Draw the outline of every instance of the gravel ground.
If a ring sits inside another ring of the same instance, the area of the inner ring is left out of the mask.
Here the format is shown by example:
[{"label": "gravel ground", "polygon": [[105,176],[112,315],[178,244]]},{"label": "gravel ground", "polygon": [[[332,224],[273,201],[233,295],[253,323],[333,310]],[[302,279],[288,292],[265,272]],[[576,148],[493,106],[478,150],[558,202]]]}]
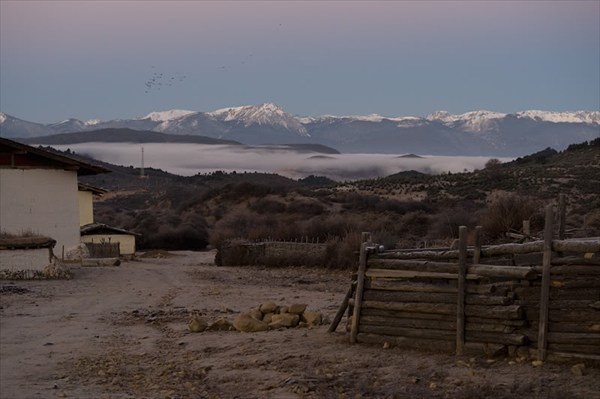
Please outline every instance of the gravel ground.
[{"label": "gravel ground", "polygon": [[350,281],[350,273],[306,268],[218,267],[213,264],[214,252],[180,252],[172,254],[158,252],[114,267],[88,267],[75,269],[73,280],[0,282],[0,397],[5,399],[66,397],[73,398],[463,398],[600,398],[600,370],[588,363],[582,376],[571,372],[575,362],[549,363],[536,367],[529,361],[475,358],[365,345],[350,345],[342,324],[336,333],[328,333],[326,325],[313,328],[297,328],[255,333],[241,333],[234,331],[189,332],[187,325],[191,315],[198,314],[210,322],[222,319],[233,321],[235,316],[268,301],[283,305],[306,303],[309,310],[321,312],[327,320],[333,319]]}]

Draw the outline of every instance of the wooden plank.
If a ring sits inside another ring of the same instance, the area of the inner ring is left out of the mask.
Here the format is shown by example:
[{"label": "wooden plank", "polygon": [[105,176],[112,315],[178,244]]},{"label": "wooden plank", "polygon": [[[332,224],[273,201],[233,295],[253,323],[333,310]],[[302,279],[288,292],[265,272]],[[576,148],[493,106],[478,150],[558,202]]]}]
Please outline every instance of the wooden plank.
[{"label": "wooden plank", "polygon": [[[419,303],[417,302],[409,303],[369,301],[362,301],[362,309],[375,309],[391,311],[435,314],[446,315],[456,315],[456,304],[428,303]],[[485,318],[514,320],[523,318],[523,311],[522,307],[517,305],[497,306],[467,305],[465,307],[466,316],[485,317]],[[352,299],[349,304],[353,305]]]},{"label": "wooden plank", "polygon": [[464,354],[465,334],[465,301],[466,291],[465,287],[466,283],[467,267],[466,261],[467,255],[467,226],[459,226],[459,253],[458,272],[457,305],[456,337],[456,354],[460,356]]},{"label": "wooden plank", "polygon": [[453,330],[422,329],[420,328],[410,328],[386,326],[378,326],[361,324],[359,328],[361,333],[379,334],[384,335],[417,338],[435,339],[451,341],[455,340],[455,334]]},{"label": "wooden plank", "polygon": [[[394,310],[390,310],[367,308],[363,308],[360,315],[369,316],[380,316],[388,318],[415,319],[423,320],[427,320],[450,321],[455,322],[455,314],[439,314],[416,312],[410,312]],[[503,319],[502,322],[506,322]]]},{"label": "wooden plank", "polygon": [[[368,263],[369,268],[367,276],[384,278],[389,277],[400,277],[411,278],[411,276],[418,277],[428,277],[427,273],[434,273],[442,275],[446,275],[450,278],[459,272],[459,263],[434,262],[423,260],[407,260],[385,259],[370,259]],[[532,280],[537,278],[537,272],[534,268],[526,267],[489,265],[473,264],[468,267],[468,274],[470,279],[479,278],[475,276],[496,277],[501,277]]]},{"label": "wooden plank", "polygon": [[546,336],[548,327],[549,311],[550,270],[552,255],[553,221],[554,215],[552,205],[547,205],[545,212],[545,225],[544,234],[543,257],[542,283],[540,296],[540,300],[538,334],[538,360],[542,361],[546,360],[546,353],[547,347]]},{"label": "wooden plank", "polygon": [[564,193],[559,193],[558,218],[558,240],[565,240],[566,216],[566,198]]},{"label": "wooden plank", "polygon": [[473,261],[471,261],[475,264],[479,264],[480,263],[481,255],[481,244],[482,226],[476,226],[475,231],[475,242],[473,256]]},{"label": "wooden plank", "polygon": [[349,301],[355,289],[356,281],[353,281],[350,286],[333,320],[328,330],[329,333],[335,332],[345,312],[348,307]]},{"label": "wooden plank", "polygon": [[[366,271],[366,277],[375,278],[406,278],[406,279],[422,277],[423,278],[451,279],[457,279],[458,275],[455,273],[447,273],[425,272],[414,271],[400,270],[378,269],[371,269],[371,268]],[[476,279],[479,276],[475,276]]]},{"label": "wooden plank", "polygon": [[414,260],[392,259],[379,259],[375,258],[370,260],[369,258],[368,267],[372,269],[387,269],[424,272],[447,273],[458,273],[458,263],[439,262],[424,260]]},{"label": "wooden plank", "polygon": [[455,294],[457,290],[456,286],[445,284],[435,284],[412,282],[408,280],[400,278],[374,278],[366,280],[365,287],[368,289],[384,290],[391,291],[414,292],[423,293],[451,293]]},{"label": "wooden plank", "polygon": [[410,292],[395,291],[377,290],[365,289],[363,296],[363,300],[369,300],[385,302],[409,302],[432,303],[455,303],[456,299],[456,293],[432,293]]},{"label": "wooden plank", "polygon": [[541,252],[543,248],[543,241],[533,241],[528,243],[518,244],[504,244],[486,247],[482,247],[482,256],[487,257],[501,255],[508,255],[528,253],[535,252]]},{"label": "wooden plank", "polygon": [[591,354],[596,355],[600,355],[600,345],[575,344],[563,343],[552,343],[548,344],[548,351],[557,351],[570,353]]},{"label": "wooden plank", "polygon": [[582,256],[562,256],[564,257],[557,256],[553,256],[552,263],[553,266],[562,265],[591,265],[600,266],[600,254],[593,253],[593,256],[588,256],[587,258]]},{"label": "wooden plank", "polygon": [[552,249],[557,252],[570,252],[589,253],[593,253],[600,252],[600,238],[590,238],[586,239],[580,239],[558,240],[552,240]]},{"label": "wooden plank", "polygon": [[468,273],[480,276],[488,277],[516,279],[533,280],[538,279],[538,273],[533,267],[517,266],[507,266],[485,265],[473,264],[468,267]]},{"label": "wooden plank", "polygon": [[561,343],[568,344],[579,343],[587,345],[593,345],[599,347],[598,351],[600,354],[600,333],[583,333],[561,332],[547,332],[547,343]]},{"label": "wooden plank", "polygon": [[367,263],[367,249],[368,243],[364,241],[361,245],[359,260],[359,265],[357,275],[357,286],[355,292],[355,296],[354,305],[351,328],[350,341],[352,343],[356,343],[356,335],[358,334],[359,326],[360,313],[362,306],[362,298],[364,286],[365,274]]},{"label": "wooden plank", "polygon": [[416,349],[426,351],[437,351],[450,352],[454,351],[454,346],[453,342],[444,340],[417,338],[412,337],[412,338],[392,336],[377,334],[360,333],[358,336],[358,341],[363,343],[374,344],[386,344],[399,347],[411,349]]}]

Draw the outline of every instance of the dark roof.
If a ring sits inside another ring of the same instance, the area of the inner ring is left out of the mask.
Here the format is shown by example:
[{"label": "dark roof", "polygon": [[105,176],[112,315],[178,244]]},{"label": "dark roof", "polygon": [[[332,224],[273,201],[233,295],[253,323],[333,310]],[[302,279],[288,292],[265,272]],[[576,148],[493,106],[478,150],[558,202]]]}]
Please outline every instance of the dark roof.
[{"label": "dark roof", "polygon": [[109,226],[105,224],[99,223],[92,223],[80,227],[80,232],[82,236],[86,235],[101,234],[126,234],[130,235],[141,236],[141,234],[132,232],[127,230],[115,227]]},{"label": "dark roof", "polygon": [[96,195],[100,195],[100,196],[108,192],[108,190],[90,185],[79,182],[78,185],[78,190],[81,191],[88,191],[92,192],[92,194]]},{"label": "dark roof", "polygon": [[15,168],[19,169],[26,168],[53,169],[59,169],[76,171],[79,176],[88,175],[93,175],[110,172],[106,168],[77,160],[61,155],[4,138],[0,137],[0,168]]},{"label": "dark roof", "polygon": [[43,236],[24,236],[10,235],[4,234],[0,236],[0,249],[21,249],[44,248],[53,248],[57,242],[55,240],[49,237]]}]

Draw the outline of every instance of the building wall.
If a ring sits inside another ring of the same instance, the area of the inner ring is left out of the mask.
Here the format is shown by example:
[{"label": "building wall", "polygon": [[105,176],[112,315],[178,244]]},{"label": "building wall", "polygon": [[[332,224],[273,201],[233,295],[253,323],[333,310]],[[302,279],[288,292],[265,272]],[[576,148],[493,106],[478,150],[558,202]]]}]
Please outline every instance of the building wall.
[{"label": "building wall", "polygon": [[24,270],[30,270],[43,271],[50,263],[50,253],[48,248],[40,248],[38,249],[29,249],[7,250],[0,250],[0,269],[5,270],[17,271]]},{"label": "building wall", "polygon": [[18,234],[29,232],[50,237],[57,241],[54,252],[61,253],[63,247],[67,249],[78,245],[80,241],[78,182],[76,172],[53,169],[16,169],[0,168],[0,230],[7,233]]},{"label": "building wall", "polygon": [[79,219],[80,227],[94,222],[93,215],[93,193],[90,191],[78,191],[79,205]]},{"label": "building wall", "polygon": [[88,243],[100,243],[104,241],[114,243],[119,242],[120,246],[120,254],[124,256],[134,255],[136,250],[135,243],[135,235],[119,234],[95,234],[93,235],[87,235],[81,236],[81,242]]}]

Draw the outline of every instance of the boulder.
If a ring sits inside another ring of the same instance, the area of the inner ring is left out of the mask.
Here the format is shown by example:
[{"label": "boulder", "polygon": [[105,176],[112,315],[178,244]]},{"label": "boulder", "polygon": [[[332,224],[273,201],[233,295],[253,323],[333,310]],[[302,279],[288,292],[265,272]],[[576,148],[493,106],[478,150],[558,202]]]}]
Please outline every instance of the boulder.
[{"label": "boulder", "polygon": [[233,323],[233,327],[237,330],[243,332],[254,332],[265,331],[269,329],[269,325],[261,320],[258,320],[247,313],[243,313],[236,317]]},{"label": "boulder", "polygon": [[301,321],[305,323],[309,326],[316,326],[321,324],[322,322],[322,317],[321,313],[317,312],[308,311],[304,311],[304,312],[301,317]]},{"label": "boulder", "polygon": [[300,315],[300,314],[304,313],[307,307],[307,304],[292,304],[288,309],[288,313],[296,314]]},{"label": "boulder", "polygon": [[281,314],[277,314],[273,315],[270,324],[269,322],[269,327],[273,329],[293,327],[297,326],[300,320],[300,316],[296,314],[286,313]]},{"label": "boulder", "polygon": [[198,332],[202,332],[206,330],[208,326],[208,325],[207,321],[203,318],[197,315],[193,316],[188,323],[188,327],[190,331],[195,333]]},{"label": "boulder", "polygon": [[268,324],[272,321],[272,318],[275,313],[267,313],[265,314],[264,315],[262,321]]},{"label": "boulder", "polygon": [[261,304],[259,308],[260,310],[263,314],[272,313],[277,313],[277,311],[279,308],[279,307],[276,303],[272,302],[268,302]]},{"label": "boulder", "polygon": [[253,309],[249,311],[248,314],[255,319],[261,321],[263,318],[263,313],[258,309]]}]

